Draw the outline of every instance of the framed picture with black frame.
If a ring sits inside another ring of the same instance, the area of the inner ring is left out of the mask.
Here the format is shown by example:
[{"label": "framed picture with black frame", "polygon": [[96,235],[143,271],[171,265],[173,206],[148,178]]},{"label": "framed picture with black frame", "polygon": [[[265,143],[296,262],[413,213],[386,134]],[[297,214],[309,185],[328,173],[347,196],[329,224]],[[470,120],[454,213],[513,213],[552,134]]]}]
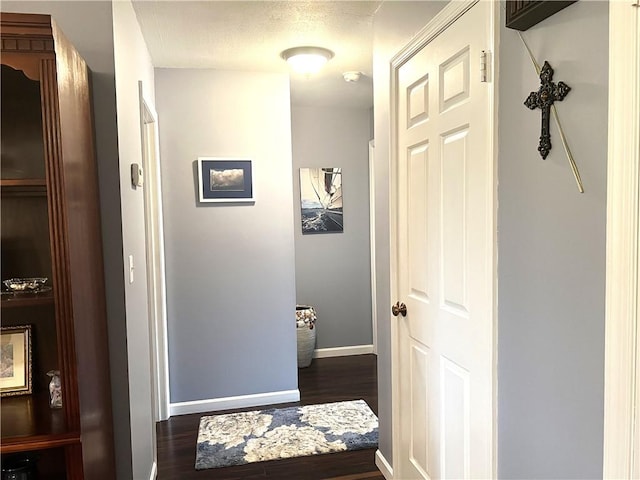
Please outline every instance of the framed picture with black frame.
[{"label": "framed picture with black frame", "polygon": [[255,202],[253,183],[252,161],[247,159],[208,157],[198,157],[198,174],[199,202],[224,202],[228,203],[245,202]]}]

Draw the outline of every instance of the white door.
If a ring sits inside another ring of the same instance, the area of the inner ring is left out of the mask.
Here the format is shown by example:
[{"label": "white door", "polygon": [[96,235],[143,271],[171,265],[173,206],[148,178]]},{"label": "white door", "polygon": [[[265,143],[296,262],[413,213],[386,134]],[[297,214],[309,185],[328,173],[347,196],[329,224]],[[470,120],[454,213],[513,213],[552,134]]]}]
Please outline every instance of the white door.
[{"label": "white door", "polygon": [[452,2],[425,30],[421,48],[410,47],[394,63],[395,80],[392,95],[395,110],[394,189],[395,239],[394,290],[399,302],[406,304],[407,313],[392,319],[394,323],[394,477],[400,479],[453,478],[494,478],[494,388],[493,384],[494,362],[495,188],[493,142],[493,83],[481,80],[481,52],[493,49],[493,2]]}]

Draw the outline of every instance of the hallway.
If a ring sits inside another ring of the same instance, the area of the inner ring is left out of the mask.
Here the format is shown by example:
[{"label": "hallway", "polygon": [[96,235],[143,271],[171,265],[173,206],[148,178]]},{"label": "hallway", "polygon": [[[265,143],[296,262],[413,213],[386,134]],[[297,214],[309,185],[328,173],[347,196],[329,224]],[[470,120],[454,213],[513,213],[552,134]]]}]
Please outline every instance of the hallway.
[{"label": "hallway", "polygon": [[[240,466],[199,471],[194,471],[196,437],[200,418],[203,414],[194,414],[173,417],[157,424],[158,454],[158,480],[182,479],[259,479],[268,478],[276,480],[384,480],[374,463],[375,449],[373,449],[249,464]],[[314,404],[359,399],[365,400],[377,415],[377,372],[375,354],[354,356],[315,359],[310,367],[299,370],[299,386],[301,401],[294,404],[284,404],[218,412],[223,413],[290,406]]]}]

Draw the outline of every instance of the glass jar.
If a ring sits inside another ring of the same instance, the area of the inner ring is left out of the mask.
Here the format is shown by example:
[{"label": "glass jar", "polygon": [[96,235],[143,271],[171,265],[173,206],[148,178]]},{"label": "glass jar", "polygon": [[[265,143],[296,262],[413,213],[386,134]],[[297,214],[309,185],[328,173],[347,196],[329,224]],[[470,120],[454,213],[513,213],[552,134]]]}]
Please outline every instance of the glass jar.
[{"label": "glass jar", "polygon": [[50,406],[52,408],[62,408],[62,393],[61,388],[60,370],[52,370],[46,373],[51,377],[49,384]]}]

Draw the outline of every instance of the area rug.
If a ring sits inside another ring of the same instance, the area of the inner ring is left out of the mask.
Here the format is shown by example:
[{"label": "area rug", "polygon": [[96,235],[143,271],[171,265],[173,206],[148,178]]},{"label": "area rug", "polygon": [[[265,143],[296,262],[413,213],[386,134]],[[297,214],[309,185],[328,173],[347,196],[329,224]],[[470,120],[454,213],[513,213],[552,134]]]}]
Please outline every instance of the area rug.
[{"label": "area rug", "polygon": [[201,417],[198,436],[195,468],[199,470],[244,464],[254,462],[370,448],[376,447],[378,442],[378,419],[363,399],[341,402],[209,416]]}]

